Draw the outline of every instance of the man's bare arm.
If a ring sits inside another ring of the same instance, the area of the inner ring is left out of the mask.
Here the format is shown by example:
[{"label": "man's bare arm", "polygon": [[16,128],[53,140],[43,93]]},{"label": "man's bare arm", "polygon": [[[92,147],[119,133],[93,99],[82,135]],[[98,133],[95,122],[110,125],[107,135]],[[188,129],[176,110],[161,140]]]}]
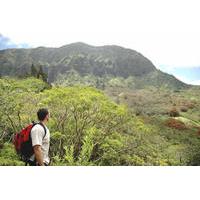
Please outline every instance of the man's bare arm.
[{"label": "man's bare arm", "polygon": [[40,166],[44,166],[43,160],[43,156],[42,152],[41,147],[40,145],[36,145],[32,148],[34,149],[34,153],[36,158],[36,160]]}]

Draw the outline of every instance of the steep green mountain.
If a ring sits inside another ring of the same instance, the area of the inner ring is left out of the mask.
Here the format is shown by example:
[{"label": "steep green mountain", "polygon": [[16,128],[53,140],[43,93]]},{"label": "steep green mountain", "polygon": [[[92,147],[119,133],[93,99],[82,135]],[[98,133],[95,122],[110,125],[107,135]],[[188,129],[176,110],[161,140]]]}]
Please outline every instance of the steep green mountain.
[{"label": "steep green mountain", "polygon": [[165,87],[173,89],[180,89],[188,87],[188,86],[172,76],[162,72],[155,67],[152,62],[139,53],[133,50],[124,48],[117,46],[106,46],[96,47],[81,43],[74,43],[58,48],[48,48],[42,47],[31,49],[12,49],[0,51],[0,72],[1,76],[28,76],[33,72],[33,68],[37,71],[42,70],[47,76],[50,83],[58,81],[61,74],[63,79],[68,79],[72,72],[77,73],[82,78],[89,75],[92,76],[96,84],[98,81],[106,83],[113,82],[112,78],[119,78],[118,82],[124,81],[128,84],[123,85],[125,88],[127,85],[131,88],[143,88],[147,86]]}]

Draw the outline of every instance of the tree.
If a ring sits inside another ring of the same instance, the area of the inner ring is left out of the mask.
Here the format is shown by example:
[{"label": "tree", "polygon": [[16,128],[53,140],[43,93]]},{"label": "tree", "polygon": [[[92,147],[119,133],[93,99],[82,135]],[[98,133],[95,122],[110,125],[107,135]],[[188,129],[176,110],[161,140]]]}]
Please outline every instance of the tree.
[{"label": "tree", "polygon": [[47,75],[43,70],[43,69],[42,65],[39,65],[39,70],[37,76],[37,78],[39,78],[43,80],[43,81],[47,83]]},{"label": "tree", "polygon": [[38,71],[33,63],[31,66],[31,76],[36,77],[37,77]]},{"label": "tree", "polygon": [[[89,137],[91,141],[89,142],[92,147],[88,147],[93,149],[85,150],[85,153],[89,151],[91,156],[88,161],[99,164],[104,153],[101,148],[105,141],[114,134],[123,134],[129,126],[128,124],[130,117],[127,111],[126,107],[117,105],[106,97],[102,92],[93,88],[75,86],[77,87],[59,88],[59,87],[48,90],[43,93],[42,104],[44,106],[48,106],[52,115],[52,120],[50,126],[51,132],[57,132],[56,134],[52,134],[56,137],[52,140],[54,148],[52,150],[52,154],[64,162],[65,158],[66,148],[68,149],[68,153],[73,150],[73,162],[79,163],[81,158],[83,155],[82,151],[84,149]],[[91,130],[93,135],[90,138]]]}]

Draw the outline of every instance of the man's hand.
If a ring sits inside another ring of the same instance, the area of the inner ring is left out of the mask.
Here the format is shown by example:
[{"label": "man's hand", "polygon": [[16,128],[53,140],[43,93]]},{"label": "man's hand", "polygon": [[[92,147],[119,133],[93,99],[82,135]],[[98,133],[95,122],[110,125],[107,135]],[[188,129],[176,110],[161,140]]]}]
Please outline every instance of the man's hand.
[{"label": "man's hand", "polygon": [[44,166],[43,159],[43,157],[41,147],[40,145],[36,145],[33,147],[36,160],[40,166]]}]

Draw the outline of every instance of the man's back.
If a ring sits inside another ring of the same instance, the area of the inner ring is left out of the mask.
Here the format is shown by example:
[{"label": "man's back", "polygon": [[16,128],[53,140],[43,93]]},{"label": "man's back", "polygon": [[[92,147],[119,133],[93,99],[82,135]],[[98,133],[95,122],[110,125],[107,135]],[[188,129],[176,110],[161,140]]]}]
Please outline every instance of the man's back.
[{"label": "man's back", "polygon": [[[50,138],[50,133],[48,128],[44,125],[44,127],[42,125],[38,124],[34,126],[31,131],[32,145],[33,147],[37,145],[41,146],[41,148],[43,156],[43,162],[48,165],[50,161],[49,157],[48,153],[49,155]],[[30,160],[34,161],[35,159],[35,155],[33,155]],[[46,131],[46,135],[45,136],[45,132],[44,128],[45,126]]]}]

